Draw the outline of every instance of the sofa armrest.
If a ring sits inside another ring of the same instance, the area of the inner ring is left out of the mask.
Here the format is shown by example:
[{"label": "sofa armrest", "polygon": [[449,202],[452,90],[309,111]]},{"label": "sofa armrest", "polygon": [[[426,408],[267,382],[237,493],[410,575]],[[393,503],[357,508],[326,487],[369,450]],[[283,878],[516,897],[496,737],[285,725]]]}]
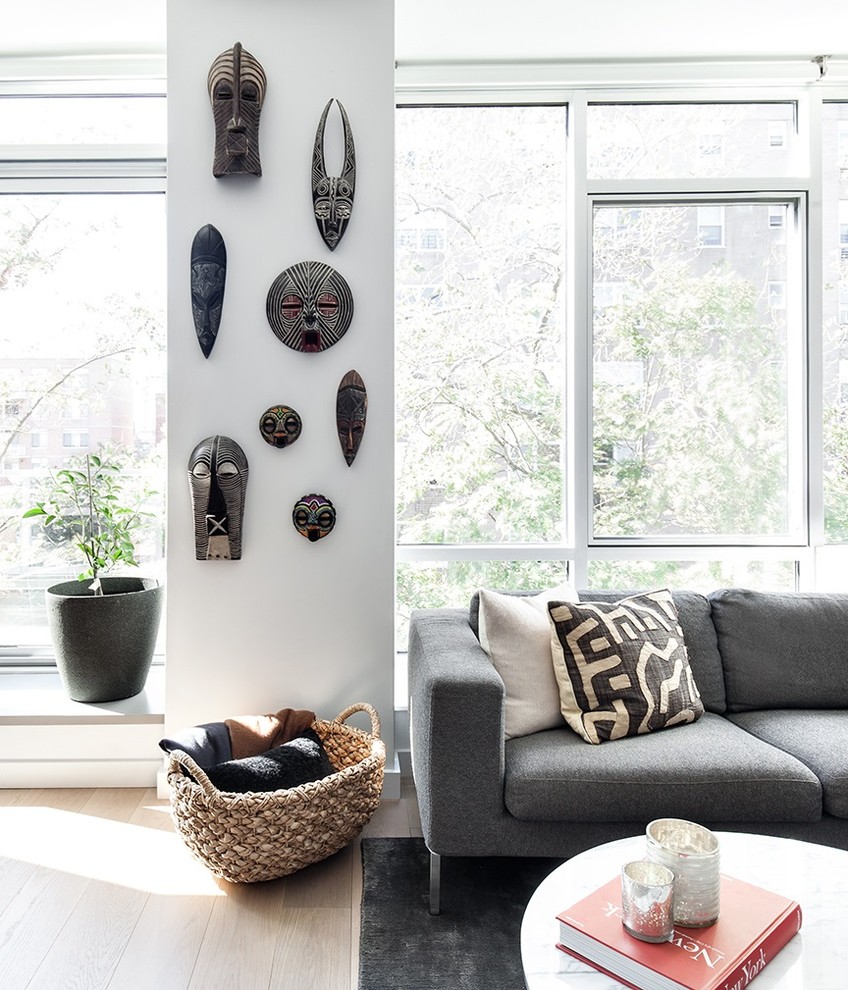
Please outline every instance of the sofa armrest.
[{"label": "sofa armrest", "polygon": [[409,645],[410,725],[412,764],[425,842],[430,850],[441,855],[470,855],[484,848],[497,835],[499,822],[504,818],[504,684],[470,627],[467,611],[460,609],[428,609],[413,611],[410,621]]}]

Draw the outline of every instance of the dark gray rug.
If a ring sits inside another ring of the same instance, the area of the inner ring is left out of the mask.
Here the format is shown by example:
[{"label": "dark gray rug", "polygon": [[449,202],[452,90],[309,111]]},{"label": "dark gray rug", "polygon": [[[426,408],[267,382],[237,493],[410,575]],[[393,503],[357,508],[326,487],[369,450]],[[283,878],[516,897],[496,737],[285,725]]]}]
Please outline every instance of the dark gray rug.
[{"label": "dark gray rug", "polygon": [[359,990],[520,990],[524,986],[519,947],[520,926],[524,910],[535,888],[562,860],[517,858],[442,858],[441,915],[429,916],[429,855],[422,839],[398,838],[362,838],[363,886],[359,956]]}]

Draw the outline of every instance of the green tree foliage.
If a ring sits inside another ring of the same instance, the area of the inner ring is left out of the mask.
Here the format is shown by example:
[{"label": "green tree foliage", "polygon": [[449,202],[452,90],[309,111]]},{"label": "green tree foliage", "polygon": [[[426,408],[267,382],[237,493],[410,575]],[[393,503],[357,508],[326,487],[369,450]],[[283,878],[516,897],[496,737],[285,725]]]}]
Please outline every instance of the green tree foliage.
[{"label": "green tree foliage", "polygon": [[[656,237],[649,237],[650,252],[631,251],[643,262],[621,279],[623,301],[597,313],[594,324],[595,374],[594,386],[595,534],[608,536],[767,535],[787,532],[788,448],[786,421],[786,331],[783,322],[764,317],[756,284],[719,262],[699,272],[689,248],[679,246],[682,229],[663,251],[656,251]],[[605,262],[603,237],[596,240],[596,251]],[[640,224],[652,225],[643,210]]]},{"label": "green tree foliage", "polygon": [[397,495],[401,539],[410,543],[546,540],[562,537],[563,267],[563,157],[551,109],[527,108],[520,114],[493,106],[472,115],[446,107],[415,112],[414,127],[404,128],[405,113],[400,113],[399,218],[397,357],[398,442],[402,453]]},{"label": "green tree foliage", "polygon": [[143,508],[155,493],[145,486],[141,492],[132,495],[122,478],[122,467],[116,460],[92,454],[74,460],[68,467],[59,470],[52,476],[45,498],[23,514],[24,518],[41,517],[49,540],[85,559],[87,566],[76,578],[81,581],[93,579],[92,587],[97,595],[102,593],[99,577],[101,573],[119,565],[136,566],[134,534],[146,519],[153,515]]},{"label": "green tree foliage", "polygon": [[[91,420],[123,450],[122,457],[134,485],[139,478],[163,475],[162,453],[155,444],[137,442],[126,425],[132,420],[133,390],[145,376],[164,376],[164,298],[157,296],[157,278],[138,261],[156,230],[155,212],[143,207],[138,196],[7,196],[0,212],[0,456],[7,468],[0,492],[0,561],[14,568],[44,562],[51,549],[49,542],[27,540],[30,524],[22,521],[22,509],[34,502],[39,478],[46,475],[45,457],[54,469],[62,468],[61,453],[36,446],[32,434],[56,437],[66,431],[82,438]],[[121,422],[105,425],[114,408],[121,408]],[[145,549],[161,550],[162,537],[153,545],[152,529]],[[161,527],[164,503],[157,511]]]}]

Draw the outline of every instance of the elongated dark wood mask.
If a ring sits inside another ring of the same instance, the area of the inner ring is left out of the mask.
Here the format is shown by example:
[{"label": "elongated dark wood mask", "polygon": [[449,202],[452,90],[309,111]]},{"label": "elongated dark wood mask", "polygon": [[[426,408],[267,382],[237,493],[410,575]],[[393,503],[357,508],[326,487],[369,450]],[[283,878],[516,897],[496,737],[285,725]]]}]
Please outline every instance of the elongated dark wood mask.
[{"label": "elongated dark wood mask", "polygon": [[199,229],[193,240],[191,251],[191,298],[193,319],[198,342],[205,357],[208,358],[215,343],[220,325],[226,277],[227,256],[225,243],[219,231],[210,223]]},{"label": "elongated dark wood mask", "polygon": [[355,147],[347,113],[341,102],[336,99],[342,123],[344,143],[344,160],[341,176],[329,176],[326,170],[324,154],[324,136],[328,115],[334,100],[329,99],[319,121],[314,144],[312,168],[312,193],[314,213],[319,230],[324,241],[330,249],[334,250],[344,235],[352,213],[356,176]]},{"label": "elongated dark wood mask", "polygon": [[237,42],[232,48],[220,54],[213,62],[208,74],[207,84],[215,126],[215,143],[212,174],[217,178],[236,174],[249,174],[258,176],[262,174],[259,147],[259,120],[267,85],[265,72],[257,59]]},{"label": "elongated dark wood mask", "polygon": [[358,452],[365,429],[367,409],[367,394],[363,380],[354,369],[343,376],[337,392],[336,415],[338,434],[343,454],[348,466],[352,464]]},{"label": "elongated dark wood mask", "polygon": [[237,442],[227,436],[215,435],[206,438],[196,445],[190,456],[188,466],[188,476],[193,508],[197,560],[225,559],[234,560],[241,558],[242,525],[248,474],[248,462],[243,450]]},{"label": "elongated dark wood mask", "polygon": [[347,282],[335,269],[321,262],[306,261],[298,263],[284,270],[272,283],[266,301],[266,313],[270,326],[277,337],[290,348],[309,353],[323,351],[335,344],[347,331],[353,318],[353,297]]}]

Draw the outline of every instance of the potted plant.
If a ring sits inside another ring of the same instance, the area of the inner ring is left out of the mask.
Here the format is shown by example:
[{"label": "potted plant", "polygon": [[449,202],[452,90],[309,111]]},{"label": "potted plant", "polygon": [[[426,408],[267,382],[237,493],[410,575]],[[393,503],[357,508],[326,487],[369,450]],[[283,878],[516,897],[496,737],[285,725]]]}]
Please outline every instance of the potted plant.
[{"label": "potted plant", "polygon": [[24,518],[41,517],[48,535],[72,543],[88,564],[75,581],[65,581],[49,587],[46,592],[48,622],[61,678],[71,699],[84,702],[105,702],[131,697],[144,688],[152,659],[161,615],[163,589],[156,579],[121,576],[103,576],[103,572],[117,565],[136,566],[133,533],[150,514],[141,508],[152,492],[146,489],[129,505],[124,504],[120,465],[104,457],[88,453],[82,464],[61,469],[53,475],[47,496],[24,514]]}]

